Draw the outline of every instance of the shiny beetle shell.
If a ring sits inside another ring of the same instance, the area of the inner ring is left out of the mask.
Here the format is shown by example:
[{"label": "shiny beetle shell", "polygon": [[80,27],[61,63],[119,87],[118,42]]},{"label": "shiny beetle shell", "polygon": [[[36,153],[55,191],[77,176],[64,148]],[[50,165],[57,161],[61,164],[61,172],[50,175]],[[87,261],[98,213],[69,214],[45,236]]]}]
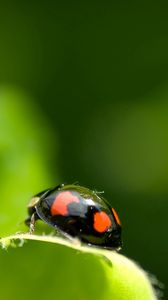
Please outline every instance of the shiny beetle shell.
[{"label": "shiny beetle shell", "polygon": [[83,243],[113,250],[119,250],[122,244],[121,239],[121,226],[119,218],[116,212],[100,194],[87,188],[75,184],[71,185],[61,185],[54,188],[46,190],[34,196],[31,201],[28,207],[29,217],[25,222],[30,225],[30,230],[34,231],[34,224],[37,219],[40,219],[66,236],[72,238],[78,238]]}]

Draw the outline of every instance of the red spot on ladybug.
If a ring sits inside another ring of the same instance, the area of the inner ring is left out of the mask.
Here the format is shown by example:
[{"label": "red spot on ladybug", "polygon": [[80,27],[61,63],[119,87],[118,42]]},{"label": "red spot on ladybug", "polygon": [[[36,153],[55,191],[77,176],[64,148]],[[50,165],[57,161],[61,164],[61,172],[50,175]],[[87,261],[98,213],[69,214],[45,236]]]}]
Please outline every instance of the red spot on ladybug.
[{"label": "red spot on ladybug", "polygon": [[74,202],[79,203],[79,201],[78,197],[72,194],[72,193],[68,191],[64,191],[60,193],[59,193],[54,200],[51,207],[51,214],[52,216],[56,215],[60,215],[64,216],[68,215],[68,206],[69,204]]},{"label": "red spot on ladybug", "polygon": [[114,215],[116,221],[118,225],[121,225],[121,223],[117,213],[116,212],[114,208],[112,208],[112,211]]},{"label": "red spot on ladybug", "polygon": [[96,212],[94,215],[94,225],[93,223],[94,228],[96,231],[101,233],[105,232],[110,228],[108,227],[112,226],[112,222],[110,218],[106,213],[102,211],[103,212]]}]

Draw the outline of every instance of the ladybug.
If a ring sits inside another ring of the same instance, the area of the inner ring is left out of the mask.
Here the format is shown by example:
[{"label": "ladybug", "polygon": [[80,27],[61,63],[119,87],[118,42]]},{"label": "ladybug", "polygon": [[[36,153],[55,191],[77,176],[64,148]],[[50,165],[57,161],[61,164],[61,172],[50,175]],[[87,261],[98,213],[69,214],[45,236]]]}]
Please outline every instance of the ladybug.
[{"label": "ladybug", "polygon": [[118,216],[116,212],[104,198],[99,196],[101,194],[76,184],[66,185],[62,184],[58,186],[39,193],[32,198],[28,206],[29,217],[25,222],[30,227],[30,233],[33,233],[36,221],[40,219],[52,227],[65,236],[71,238],[69,239],[76,238],[82,243],[112,250],[119,250],[122,244],[121,239],[121,224]]}]

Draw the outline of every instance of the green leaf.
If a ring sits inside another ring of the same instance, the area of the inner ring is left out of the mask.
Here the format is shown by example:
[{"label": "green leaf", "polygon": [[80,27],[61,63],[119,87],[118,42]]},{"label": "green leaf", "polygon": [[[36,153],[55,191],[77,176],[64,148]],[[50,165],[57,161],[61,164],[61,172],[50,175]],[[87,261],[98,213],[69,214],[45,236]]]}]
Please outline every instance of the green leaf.
[{"label": "green leaf", "polygon": [[[102,264],[104,275],[106,283],[106,290],[104,290],[104,294],[103,299],[126,300],[137,300],[141,299],[146,300],[152,300],[157,299],[153,289],[147,275],[139,266],[129,259],[122,255],[112,251],[85,246],[81,245],[78,240],[70,241],[62,238],[44,235],[42,236],[26,234],[16,234],[18,235],[9,236],[1,239],[2,248],[6,249],[10,246],[16,247],[15,241],[19,240],[19,246],[22,246],[24,240],[33,240],[63,245],[82,252],[87,253],[91,253],[96,255],[97,262]],[[62,266],[66,273],[66,267],[69,268],[66,264]],[[95,270],[91,268],[92,273]],[[94,279],[94,272],[93,274],[93,281]],[[86,274],[87,277],[87,271]]]}]

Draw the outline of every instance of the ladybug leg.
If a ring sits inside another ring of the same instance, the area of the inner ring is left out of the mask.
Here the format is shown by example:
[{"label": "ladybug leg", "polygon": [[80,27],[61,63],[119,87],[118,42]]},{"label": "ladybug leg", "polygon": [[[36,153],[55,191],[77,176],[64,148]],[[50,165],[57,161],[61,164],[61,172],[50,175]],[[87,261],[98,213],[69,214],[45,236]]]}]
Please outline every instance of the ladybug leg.
[{"label": "ladybug leg", "polygon": [[29,227],[30,227],[31,217],[29,217],[25,220],[24,221],[25,225]]},{"label": "ladybug leg", "polygon": [[35,224],[36,222],[39,218],[37,214],[36,213],[36,212],[32,214],[31,217],[28,218],[25,222],[29,227],[29,233],[32,234],[34,232],[35,228]]},{"label": "ladybug leg", "polygon": [[70,242],[75,245],[81,246],[81,242],[80,241],[77,237],[73,237],[67,233],[57,228],[58,234],[59,232],[61,236],[64,237]]}]

